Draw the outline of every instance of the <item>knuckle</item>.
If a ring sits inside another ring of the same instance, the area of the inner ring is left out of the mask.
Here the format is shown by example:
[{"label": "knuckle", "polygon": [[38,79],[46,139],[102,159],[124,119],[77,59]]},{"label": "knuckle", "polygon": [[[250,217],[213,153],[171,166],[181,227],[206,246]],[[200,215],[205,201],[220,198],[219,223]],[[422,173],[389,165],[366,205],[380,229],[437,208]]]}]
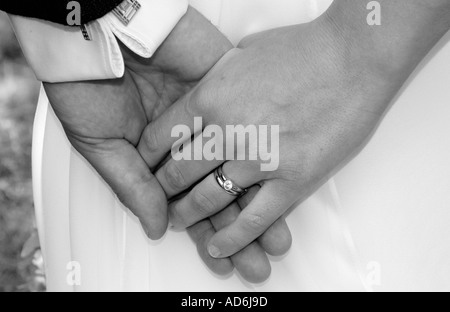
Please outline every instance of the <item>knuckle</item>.
[{"label": "knuckle", "polygon": [[249,188],[247,193],[245,195],[238,199],[238,202],[242,210],[244,210],[247,206],[251,204],[258,192],[260,191],[261,187],[258,185],[257,185]]},{"label": "knuckle", "polygon": [[202,221],[198,223],[187,229],[187,232],[197,245],[197,247],[203,246],[206,245],[212,235],[211,232],[213,228],[209,221]]},{"label": "knuckle", "polygon": [[187,216],[180,211],[180,206],[178,205],[176,205],[169,210],[169,217],[171,224],[177,227],[182,228],[189,226],[188,220]]},{"label": "knuckle", "polygon": [[204,85],[200,88],[198,88],[190,95],[186,105],[186,109],[189,115],[196,116],[203,113],[208,112],[211,108],[211,102],[210,104],[208,93],[209,95],[208,88]]},{"label": "knuckle", "polygon": [[265,217],[261,215],[252,213],[244,215],[244,224],[245,228],[251,232],[253,234],[255,234],[260,233],[264,231],[267,225],[267,221]]},{"label": "knuckle", "polygon": [[207,228],[198,233],[197,240],[197,246],[199,249],[206,249],[205,247],[208,241],[211,237],[210,233],[209,233],[211,229],[209,228]]},{"label": "knuckle", "polygon": [[175,191],[181,191],[183,190],[187,187],[185,178],[184,178],[183,174],[177,164],[173,162],[169,162],[165,167],[164,171],[167,183],[168,183],[169,187],[173,189]]},{"label": "knuckle", "polygon": [[198,92],[200,91],[196,90],[191,93],[193,94],[188,95],[187,101],[185,102],[185,106],[186,114],[189,116],[196,116],[199,114],[198,103],[198,97],[199,99]]},{"label": "knuckle", "polygon": [[194,209],[195,209],[202,215],[204,215],[209,216],[215,212],[216,206],[214,202],[207,196],[201,191],[197,189],[193,191],[192,199],[194,204]]},{"label": "knuckle", "polygon": [[302,166],[299,164],[291,164],[293,165],[288,164],[285,168],[279,170],[279,176],[285,180],[287,181],[296,182],[304,180],[307,175],[307,166]]},{"label": "knuckle", "polygon": [[135,181],[133,181],[136,188],[135,189],[139,187],[146,187],[146,186],[155,182],[156,178],[153,174],[150,173],[150,171],[141,171],[136,177]]},{"label": "knuckle", "polygon": [[241,250],[245,248],[246,246],[242,238],[238,238],[234,235],[228,231],[225,234],[226,242],[235,247],[235,250]]},{"label": "knuckle", "polygon": [[154,153],[158,152],[160,147],[158,141],[158,136],[156,131],[150,124],[146,129],[143,137],[144,143],[149,153]]}]

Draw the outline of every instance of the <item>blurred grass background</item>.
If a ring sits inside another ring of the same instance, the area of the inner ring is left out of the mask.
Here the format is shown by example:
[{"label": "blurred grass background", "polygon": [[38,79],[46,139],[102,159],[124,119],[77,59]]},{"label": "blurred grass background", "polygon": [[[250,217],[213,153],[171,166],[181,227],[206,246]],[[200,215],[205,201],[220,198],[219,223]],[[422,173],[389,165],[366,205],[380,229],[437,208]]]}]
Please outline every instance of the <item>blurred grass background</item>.
[{"label": "blurred grass background", "polygon": [[39,291],[42,287],[36,279],[36,265],[38,260],[35,254],[26,254],[21,256],[25,243],[35,233],[31,175],[31,152],[32,126],[39,89],[39,85],[25,61],[5,13],[0,12],[0,291]]}]

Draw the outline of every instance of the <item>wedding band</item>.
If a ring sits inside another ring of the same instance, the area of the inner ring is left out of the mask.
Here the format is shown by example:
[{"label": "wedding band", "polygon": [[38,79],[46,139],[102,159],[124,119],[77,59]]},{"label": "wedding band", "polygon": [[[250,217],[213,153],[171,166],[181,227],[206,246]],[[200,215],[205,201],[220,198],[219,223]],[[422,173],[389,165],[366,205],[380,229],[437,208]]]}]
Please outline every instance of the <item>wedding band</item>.
[{"label": "wedding band", "polygon": [[215,170],[215,178],[220,187],[224,190],[229,194],[233,196],[240,197],[246,194],[248,190],[242,188],[238,186],[231,180],[226,177],[223,172],[223,166],[221,166]]}]

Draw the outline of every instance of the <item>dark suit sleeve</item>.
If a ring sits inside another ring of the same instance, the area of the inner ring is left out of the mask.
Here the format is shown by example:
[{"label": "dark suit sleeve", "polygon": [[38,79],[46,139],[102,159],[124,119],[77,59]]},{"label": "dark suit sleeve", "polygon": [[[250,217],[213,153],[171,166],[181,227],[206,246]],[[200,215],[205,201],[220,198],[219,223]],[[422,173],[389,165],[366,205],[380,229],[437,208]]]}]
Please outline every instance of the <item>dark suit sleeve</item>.
[{"label": "dark suit sleeve", "polygon": [[[60,24],[67,25],[67,17],[71,10],[66,9],[70,0],[0,0],[0,9],[11,14],[40,19]],[[124,0],[79,0],[76,2],[80,3],[81,9],[81,23],[85,24],[102,17],[111,11],[120,4]]]}]

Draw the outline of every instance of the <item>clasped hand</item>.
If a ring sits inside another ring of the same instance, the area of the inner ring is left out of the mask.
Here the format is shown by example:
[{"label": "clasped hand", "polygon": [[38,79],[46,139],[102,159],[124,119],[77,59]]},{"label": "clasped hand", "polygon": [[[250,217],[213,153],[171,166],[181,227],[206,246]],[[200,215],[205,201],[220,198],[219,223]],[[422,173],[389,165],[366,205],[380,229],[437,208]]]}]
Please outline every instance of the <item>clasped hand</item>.
[{"label": "clasped hand", "polygon": [[[190,9],[156,53],[151,59],[142,59],[124,46],[121,47],[126,66],[124,78],[113,80],[51,84],[43,83],[51,104],[62,124],[68,138],[76,150],[89,161],[117,195],[121,202],[139,218],[146,233],[151,239],[160,239],[166,232],[168,225],[168,198],[172,193],[172,189],[167,189],[157,180],[152,172],[171,149],[163,151],[154,140],[156,129],[153,122],[170,106],[190,91],[227,52],[233,48],[231,44],[219,31],[194,9]],[[221,275],[229,274],[236,267],[243,277],[251,282],[263,282],[270,274],[270,264],[266,253],[277,255],[285,253],[290,248],[290,236],[286,224],[282,220],[257,242],[251,244],[244,250],[229,258],[215,259],[208,254],[207,247],[210,238],[219,230],[235,221],[241,210],[252,195],[250,192],[246,197],[226,210],[226,213],[190,225],[190,233],[198,247],[200,256],[214,272]],[[162,159],[151,157],[155,153],[163,155]]]},{"label": "clasped hand", "polygon": [[[272,273],[268,255],[284,255],[291,247],[291,236],[284,217],[293,205],[306,199],[343,165],[360,150],[378,123],[395,91],[366,64],[346,61],[343,42],[324,17],[308,24],[277,29],[248,37],[235,50],[223,35],[197,12],[191,8],[155,55],[149,60],[141,59],[122,46],[127,71],[121,80],[57,84],[45,84],[46,91],[71,143],[96,169],[122,201],[140,220],[149,238],[158,239],[164,235],[169,221],[177,228],[186,228],[197,245],[200,256],[215,273],[227,275],[236,267],[244,278],[255,283],[265,281]],[[172,138],[172,129],[178,125],[186,125],[195,134],[194,121],[196,117],[202,117],[205,125],[218,125],[225,129],[226,125],[260,125],[279,126],[279,167],[273,171],[261,171],[262,160],[245,161],[233,159],[215,160],[166,160],[178,138]],[[212,172],[219,166],[239,186],[250,189],[246,195],[237,199],[226,192],[218,185]]]}]

